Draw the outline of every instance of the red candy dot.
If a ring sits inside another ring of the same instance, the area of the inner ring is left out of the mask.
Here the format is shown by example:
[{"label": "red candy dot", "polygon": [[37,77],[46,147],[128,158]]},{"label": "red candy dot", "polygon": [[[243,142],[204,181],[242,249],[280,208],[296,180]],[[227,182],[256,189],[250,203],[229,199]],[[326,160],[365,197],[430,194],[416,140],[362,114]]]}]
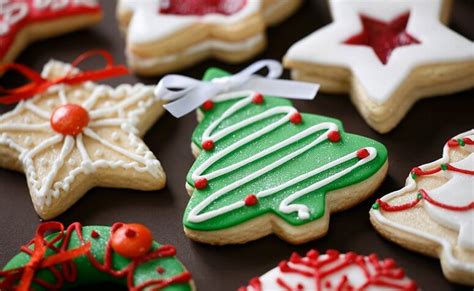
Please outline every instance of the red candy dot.
[{"label": "red candy dot", "polygon": [[369,152],[367,149],[364,148],[357,151],[357,156],[359,159],[363,159],[369,156],[370,153]]},{"label": "red candy dot", "polygon": [[149,252],[153,242],[151,231],[143,225],[139,224],[125,224],[120,227],[112,234],[111,241],[111,245],[113,250],[122,256],[128,258],[137,258],[142,256]]},{"label": "red candy dot", "polygon": [[92,229],[91,236],[91,237],[95,239],[100,237],[99,233],[97,231],[93,230]]},{"label": "red candy dot", "polygon": [[245,205],[248,206],[252,206],[258,203],[258,199],[255,194],[251,194],[247,195],[244,199]]},{"label": "red candy dot", "polygon": [[337,131],[330,131],[328,134],[328,139],[332,142],[336,142],[340,141],[340,133]]},{"label": "red candy dot", "polygon": [[214,147],[214,142],[211,140],[207,140],[202,143],[202,148],[207,151],[209,151],[213,149]]},{"label": "red candy dot", "polygon": [[214,103],[210,100],[208,100],[204,102],[201,107],[204,111],[209,111],[213,109],[214,105]]},{"label": "red candy dot", "polygon": [[293,113],[290,117],[290,122],[294,124],[300,124],[302,121],[302,117],[300,113],[298,112]]},{"label": "red candy dot", "polygon": [[84,108],[79,105],[75,104],[67,104],[59,107],[55,109],[51,116],[50,121],[51,126],[53,130],[61,134],[66,135],[75,136],[82,133],[84,127],[88,126],[89,120],[89,114]]},{"label": "red candy dot", "polygon": [[263,97],[260,93],[256,93],[253,97],[252,99],[252,103],[257,104],[262,104],[264,102],[264,98]]},{"label": "red candy dot", "polygon": [[207,187],[208,183],[208,180],[205,178],[201,178],[197,179],[194,183],[195,188],[199,189],[203,189]]},{"label": "red candy dot", "polygon": [[158,265],[157,270],[156,268],[157,273],[161,274],[165,272],[165,269],[163,267],[159,266]]}]

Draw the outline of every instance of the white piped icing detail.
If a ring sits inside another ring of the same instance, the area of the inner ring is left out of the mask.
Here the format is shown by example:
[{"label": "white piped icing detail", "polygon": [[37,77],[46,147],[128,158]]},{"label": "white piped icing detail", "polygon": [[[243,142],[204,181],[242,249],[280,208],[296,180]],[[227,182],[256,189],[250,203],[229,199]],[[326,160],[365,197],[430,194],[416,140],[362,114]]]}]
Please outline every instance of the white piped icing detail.
[{"label": "white piped icing detail", "polygon": [[[108,86],[87,82],[80,85],[83,89],[92,91],[82,105],[89,113],[90,122],[83,132],[74,137],[57,133],[52,129],[49,121],[52,113],[35,105],[44,95],[39,95],[18,104],[14,110],[5,114],[0,117],[0,143],[17,151],[26,173],[32,194],[40,208],[51,203],[53,198],[58,198],[62,192],[67,192],[77,176],[82,173],[89,174],[100,168],[116,168],[133,169],[139,172],[147,172],[156,177],[160,176],[160,163],[137,135],[139,131],[136,127],[137,122],[152,104],[160,101],[153,93],[153,86],[135,85],[120,85],[115,89]],[[131,149],[144,148],[141,153],[137,153],[133,150],[129,150],[109,141],[96,132],[97,129],[113,126],[123,131],[128,136],[126,140]],[[15,140],[15,136],[9,132],[35,132],[51,135],[32,148],[28,147],[28,142],[20,144]],[[39,182],[35,162],[37,155],[53,147],[59,147],[59,153],[54,160],[47,161],[42,156],[37,164],[41,166],[51,165],[47,175]],[[99,148],[90,157],[86,143],[85,137],[98,143],[103,147],[125,157],[131,161],[120,158],[108,161],[103,149]],[[9,121],[13,117],[27,110],[45,121],[34,124],[23,124],[24,121]],[[50,87],[45,94],[57,94],[61,104],[67,104],[68,98],[66,91],[69,87],[61,84]],[[71,153],[75,148],[80,153],[81,161],[75,164],[65,163]],[[48,76],[54,66],[71,67],[58,62],[52,61],[45,66],[42,76]],[[102,98],[109,98],[116,101],[113,106],[93,108],[98,102],[102,102]],[[63,179],[57,180],[57,175],[61,168],[66,165],[72,168]],[[111,118],[110,113],[119,116]],[[51,104],[48,99],[45,104]]]},{"label": "white piped icing detail", "polygon": [[[255,93],[247,91],[241,91],[222,94],[213,99],[217,102],[239,98],[244,95],[249,96],[238,101],[229,108],[204,131],[202,138],[202,142],[209,141],[216,142],[242,128],[259,121],[274,116],[283,115],[280,119],[254,132],[215,154],[195,169],[191,176],[194,181],[205,179],[209,181],[229,173],[241,167],[271,154],[278,150],[288,146],[318,132],[324,131],[322,134],[306,145],[286,156],[279,159],[247,176],[220,189],[204,199],[191,210],[188,216],[189,222],[199,223],[224,214],[245,206],[245,202],[240,200],[223,207],[204,212],[205,208],[219,198],[240,187],[258,178],[315,147],[328,139],[328,134],[332,131],[338,131],[338,127],[335,123],[329,122],[319,123],[308,128],[303,131],[235,164],[204,174],[210,167],[226,156],[263,135],[272,131],[290,122],[290,117],[298,111],[293,106],[282,106],[274,107],[256,115],[238,122],[214,133],[215,129],[225,120],[244,107],[251,104]],[[292,204],[295,200],[332,182],[374,159],[377,154],[376,149],[372,147],[366,147],[369,155],[351,166],[339,172],[298,191],[285,198],[279,205],[279,211],[286,214],[296,212],[300,219],[310,219],[310,212],[307,206],[300,204]],[[267,197],[292,186],[304,180],[335,167],[357,157],[356,151],[292,179],[275,187],[255,193],[256,198]]]},{"label": "white piped icing detail", "polygon": [[[449,240],[443,237],[434,235],[434,234],[397,223],[385,217],[382,213],[382,211],[371,209],[371,213],[376,220],[382,224],[425,239],[438,243],[442,248],[441,256],[443,257],[448,265],[457,271],[469,272],[474,274],[474,263],[463,262],[455,257],[453,248]],[[388,194],[382,197],[381,200],[386,202],[410,192],[416,191],[418,186],[416,181],[410,174],[406,181],[406,186],[399,190]],[[459,205],[461,200],[466,201],[473,202],[472,197],[474,188],[468,189],[459,189],[460,185],[451,179],[448,183],[452,182],[452,185],[444,186],[441,190],[452,187],[456,184],[454,188],[458,188],[452,194],[458,194],[462,195],[459,201],[450,201],[455,205]],[[454,212],[450,213],[443,209],[443,216],[444,224],[441,220],[441,217],[433,217],[433,215],[439,215],[439,212],[435,214],[435,206],[425,206],[430,203],[424,203],[423,205],[428,208],[428,213],[434,220],[452,229],[460,229],[461,223],[446,225],[446,215],[451,215],[451,218],[457,220],[452,216]],[[433,162],[417,167],[424,171],[440,166],[450,161],[450,148],[447,143],[443,149],[443,153],[442,158]],[[468,137],[474,140],[474,128],[455,137],[452,139],[460,139]],[[474,146],[470,145],[466,145],[462,148],[472,154],[459,162],[467,159],[468,162],[472,162],[472,157],[474,150]],[[462,240],[458,242],[461,246],[471,248],[473,236],[466,242]],[[472,218],[472,214],[473,210],[469,210],[465,219]],[[466,224],[466,231],[472,231],[472,225]],[[473,169],[472,164],[465,168]],[[471,178],[469,183],[473,183]],[[430,194],[434,191],[431,189]]]}]

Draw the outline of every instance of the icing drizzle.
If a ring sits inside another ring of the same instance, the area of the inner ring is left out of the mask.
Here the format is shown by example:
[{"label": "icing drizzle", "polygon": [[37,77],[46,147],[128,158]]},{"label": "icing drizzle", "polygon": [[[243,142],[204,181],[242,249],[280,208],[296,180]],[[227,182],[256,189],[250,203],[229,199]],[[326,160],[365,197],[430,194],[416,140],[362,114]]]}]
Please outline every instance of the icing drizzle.
[{"label": "icing drizzle", "polygon": [[[97,254],[90,252],[95,249],[92,246],[84,255],[92,266],[98,270],[111,276],[117,278],[125,278],[129,289],[135,291],[140,291],[150,287],[154,290],[158,290],[174,284],[190,282],[191,277],[190,273],[186,272],[164,279],[150,279],[145,281],[138,285],[135,285],[135,274],[138,267],[143,264],[162,258],[174,257],[176,253],[176,249],[170,245],[162,245],[155,249],[140,257],[132,259],[128,265],[119,270],[115,270],[113,266],[113,250],[110,239],[115,231],[123,225],[123,223],[115,223],[110,229],[110,235],[107,241],[103,258],[99,259]],[[49,222],[42,225],[45,233],[48,229],[55,231],[60,230],[46,245],[47,249],[55,254],[59,254],[67,252],[71,240],[71,236],[75,233],[82,246],[86,245],[86,241],[83,235],[81,224],[77,222],[72,224],[63,232],[64,227],[58,222]],[[77,267],[72,259],[61,262],[61,269],[53,265],[44,268],[50,271],[54,278],[53,283],[37,278],[32,278],[34,283],[49,290],[58,290],[66,283],[76,282],[78,279],[78,274]],[[0,271],[0,277],[6,277],[0,284],[0,288],[13,288],[21,276],[21,269],[11,269],[13,270]],[[34,244],[34,240],[21,247],[21,251],[31,256],[29,266],[33,266],[33,251],[29,248]],[[98,242],[103,243],[103,241],[98,241],[99,235],[97,231],[93,230],[89,242],[93,245]],[[39,262],[46,258],[34,258]]]},{"label": "icing drizzle", "polygon": [[[206,171],[226,156],[238,151],[241,147],[251,142],[285,124],[292,123],[296,126],[302,121],[298,111],[293,106],[279,106],[268,109],[256,115],[240,121],[216,132],[216,128],[225,120],[246,106],[259,106],[260,102],[254,102],[256,96],[260,96],[257,92],[234,92],[220,95],[215,98],[215,102],[237,99],[243,96],[248,96],[238,101],[225,111],[221,116],[211,123],[202,136],[203,144],[216,144],[222,139],[249,125],[271,117],[282,115],[280,119],[254,132],[215,154],[195,169],[191,176],[197,189],[206,188],[212,180],[239,169],[244,166],[267,156],[281,149],[319,132],[324,132],[308,144],[241,179],[218,190],[193,207],[188,216],[189,222],[197,223],[205,221],[243,207],[255,205],[258,200],[272,195],[297,184],[309,178],[352,160],[358,160],[356,163],[322,180],[291,194],[282,201],[279,206],[279,211],[286,214],[296,212],[300,219],[310,219],[310,210],[306,205],[293,203],[297,199],[307,194],[323,187],[358,168],[374,159],[378,153],[374,147],[363,148],[339,158],[313,170],[303,174],[272,188],[263,190],[239,201],[234,202],[223,207],[207,211],[204,210],[216,200],[234,190],[260,177],[326,141],[338,131],[338,126],[331,122],[323,122],[310,127],[293,136],[267,148],[256,154],[229,166],[212,171]],[[296,114],[299,118],[297,123],[293,122]],[[364,155],[360,157],[360,150],[364,150]],[[334,142],[340,141],[337,138]]]},{"label": "icing drizzle", "polygon": [[372,287],[381,289],[412,290],[417,290],[416,283],[405,276],[404,270],[398,267],[393,259],[386,259],[380,262],[377,255],[373,254],[366,256],[359,255],[353,252],[342,254],[335,250],[329,250],[324,254],[320,254],[314,250],[310,250],[305,257],[301,257],[297,253],[293,253],[289,261],[285,260],[279,263],[278,267],[268,272],[260,277],[256,277],[250,280],[249,286],[240,288],[239,291],[247,291],[284,290],[288,291],[297,290],[366,290]]}]

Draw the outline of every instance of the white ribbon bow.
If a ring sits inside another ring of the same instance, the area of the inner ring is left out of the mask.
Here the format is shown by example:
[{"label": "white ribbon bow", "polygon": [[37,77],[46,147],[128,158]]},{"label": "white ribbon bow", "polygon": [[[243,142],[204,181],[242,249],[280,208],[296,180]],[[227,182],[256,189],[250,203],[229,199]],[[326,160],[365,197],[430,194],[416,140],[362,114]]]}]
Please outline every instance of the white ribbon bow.
[{"label": "white ribbon bow", "polygon": [[[163,106],[173,115],[178,118],[183,116],[196,109],[206,101],[220,94],[231,91],[250,90],[255,91],[261,94],[271,96],[305,100],[313,100],[319,88],[319,84],[287,80],[277,80],[281,75],[283,71],[282,65],[278,62],[274,60],[262,60],[256,62],[245,69],[234,75],[213,79],[211,82],[203,81],[180,75],[168,75],[162,78],[156,87],[154,92],[157,97],[163,100],[173,101]],[[268,74],[264,77],[254,74],[264,68],[268,68]]]}]

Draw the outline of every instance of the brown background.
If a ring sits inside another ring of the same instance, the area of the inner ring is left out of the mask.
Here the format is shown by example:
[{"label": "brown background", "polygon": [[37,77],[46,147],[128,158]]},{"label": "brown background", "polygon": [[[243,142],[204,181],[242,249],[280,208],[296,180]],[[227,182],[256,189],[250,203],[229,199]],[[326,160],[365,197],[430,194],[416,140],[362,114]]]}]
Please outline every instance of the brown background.
[{"label": "brown background", "polygon": [[[393,257],[424,290],[451,290],[468,288],[448,283],[443,277],[438,259],[429,258],[406,250],[381,238],[373,229],[368,218],[368,211],[375,197],[348,211],[332,216],[328,235],[321,239],[299,246],[289,245],[273,235],[241,246],[216,247],[195,243],[186,238],[182,230],[182,213],[189,199],[184,188],[185,176],[193,161],[189,146],[191,134],[196,124],[194,114],[178,120],[167,114],[157,122],[145,137],[145,141],[162,163],[168,175],[168,186],[163,191],[145,192],[121,189],[93,189],[57,220],[67,224],[78,220],[85,225],[110,225],[117,221],[144,223],[150,227],[159,242],[174,244],[178,249],[178,256],[193,274],[199,290],[233,290],[245,283],[252,277],[263,273],[276,265],[280,260],[288,258],[293,250],[303,253],[312,248],[323,250],[331,248],[347,251],[351,250],[364,254],[375,252],[382,257]],[[302,111],[336,117],[344,122],[346,131],[363,135],[379,140],[389,148],[390,167],[388,176],[377,193],[377,197],[402,187],[409,171],[413,167],[439,158],[443,144],[450,137],[472,128],[474,124],[474,99],[472,90],[456,94],[420,101],[412,109],[394,131],[384,135],[378,134],[369,128],[359,115],[347,96],[319,94],[314,102],[294,102]],[[85,50],[95,48],[106,48],[114,55],[118,63],[124,63],[124,42],[118,30],[114,16],[115,1],[104,1],[105,19],[96,27],[64,36],[35,43],[25,50],[17,60],[38,70],[52,57],[69,62]],[[32,207],[26,182],[23,174],[0,169],[0,267],[17,253],[20,245],[31,239],[39,220]],[[291,18],[279,26],[269,29],[269,47],[258,57],[280,59],[291,44],[331,21],[326,1],[307,0],[303,7]],[[474,15],[474,6],[472,0],[456,0],[451,23],[452,28],[470,39],[474,39],[474,27],[471,22]],[[209,66],[219,66],[234,72],[247,65],[233,66],[207,60],[196,67],[179,73],[199,78]],[[147,84],[155,84],[159,78],[142,79],[131,75],[104,82],[112,84],[143,82]],[[1,83],[8,84],[18,81],[8,76]],[[2,106],[1,111],[8,111],[11,107]]]}]

